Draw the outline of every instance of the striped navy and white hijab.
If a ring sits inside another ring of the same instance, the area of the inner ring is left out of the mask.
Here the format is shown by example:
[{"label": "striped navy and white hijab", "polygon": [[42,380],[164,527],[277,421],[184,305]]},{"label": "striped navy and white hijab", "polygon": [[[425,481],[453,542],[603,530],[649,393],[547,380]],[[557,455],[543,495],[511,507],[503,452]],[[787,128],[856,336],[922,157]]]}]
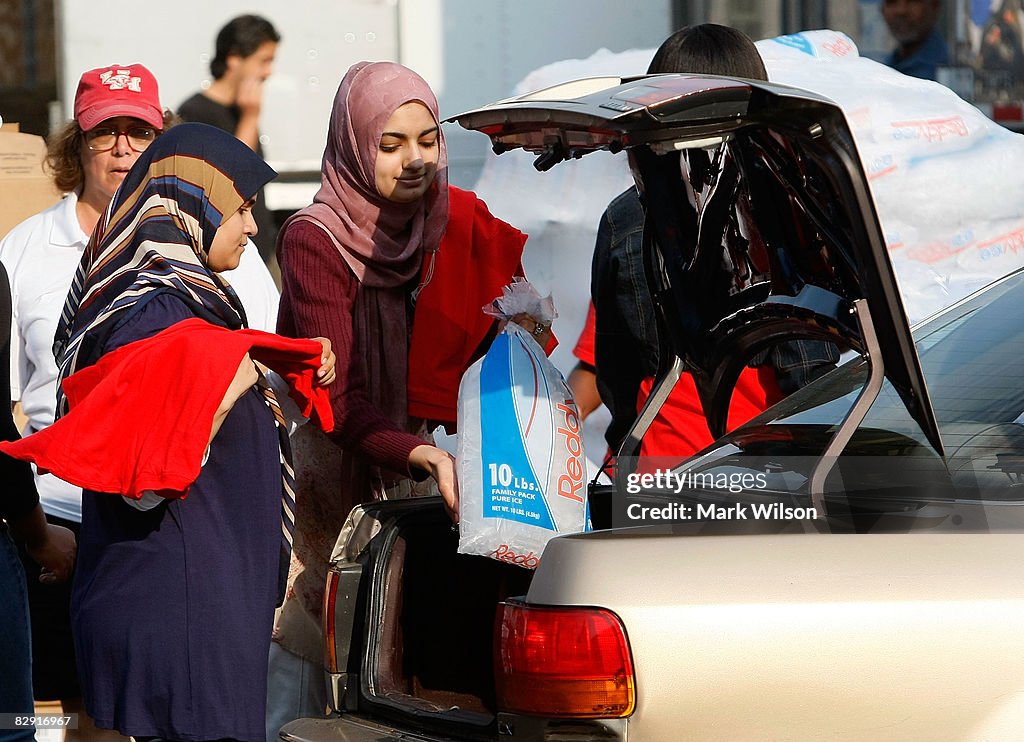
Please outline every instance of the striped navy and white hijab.
[{"label": "striped navy and white hijab", "polygon": [[[118,189],[98,223],[85,250],[64,307],[55,338],[54,352],[63,379],[97,360],[109,335],[158,293],[172,292],[188,304],[200,318],[234,330],[246,325],[245,313],[237,296],[227,282],[207,267],[208,253],[219,225],[277,175],[260,157],[233,136],[214,127],[201,124],[182,124],[161,135],[140,157]],[[66,411],[62,399],[57,412]]]},{"label": "striped navy and white hijab", "polygon": [[[230,285],[206,265],[217,228],[277,174],[262,159],[232,135],[205,124],[182,124],[161,135],[140,157],[118,189],[90,238],[66,301],[55,338],[54,351],[63,379],[99,360],[108,337],[153,298],[168,291],[186,303],[197,317],[232,330],[247,326],[241,302]],[[279,583],[283,593],[294,528],[294,477],[287,427],[273,391],[262,377],[258,386],[277,423],[282,477],[282,536]],[[66,400],[58,389],[57,415],[66,412]]]}]

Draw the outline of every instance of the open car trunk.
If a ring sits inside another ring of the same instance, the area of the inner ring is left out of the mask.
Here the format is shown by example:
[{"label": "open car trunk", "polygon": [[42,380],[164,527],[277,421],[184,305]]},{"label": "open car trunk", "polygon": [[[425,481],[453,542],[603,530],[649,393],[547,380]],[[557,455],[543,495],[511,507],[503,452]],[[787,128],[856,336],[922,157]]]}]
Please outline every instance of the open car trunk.
[{"label": "open car trunk", "polygon": [[[335,694],[336,709],[368,715],[397,724],[414,720],[417,728],[481,739],[496,739],[493,627],[497,604],[511,596],[526,595],[533,572],[483,557],[457,554],[458,537],[438,497],[364,505],[361,518],[368,519],[350,540],[360,553],[353,561],[340,553],[331,566],[334,572],[348,573],[351,591],[339,590],[334,594],[334,617],[348,613],[352,619],[352,636],[347,655],[339,645],[339,670],[347,666],[347,692]],[[353,543],[361,538],[366,546]],[[336,646],[345,641],[335,637]]]}]

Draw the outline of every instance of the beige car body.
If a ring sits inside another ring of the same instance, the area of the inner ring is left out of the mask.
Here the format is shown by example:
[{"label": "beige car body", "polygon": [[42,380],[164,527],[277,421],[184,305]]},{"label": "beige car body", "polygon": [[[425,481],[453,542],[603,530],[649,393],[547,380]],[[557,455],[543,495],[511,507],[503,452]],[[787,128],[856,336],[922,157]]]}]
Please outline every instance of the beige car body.
[{"label": "beige car body", "polygon": [[624,623],[636,671],[637,709],[620,728],[628,740],[721,739],[956,740],[1013,740],[1024,727],[1024,571],[1024,536],[1011,534],[903,534],[857,535],[809,534],[682,537],[657,533],[657,529],[635,529],[564,537],[551,541],[529,591],[528,603],[600,606],[614,611]]}]

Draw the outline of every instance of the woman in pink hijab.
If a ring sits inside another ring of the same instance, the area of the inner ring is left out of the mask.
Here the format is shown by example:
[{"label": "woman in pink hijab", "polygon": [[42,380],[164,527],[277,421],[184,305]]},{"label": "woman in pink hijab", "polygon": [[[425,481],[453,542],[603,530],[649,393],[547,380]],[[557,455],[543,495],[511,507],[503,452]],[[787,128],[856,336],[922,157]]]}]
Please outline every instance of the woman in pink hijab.
[{"label": "woman in pink hijab", "polygon": [[[278,332],[297,338],[319,327],[315,335],[330,338],[337,357],[337,378],[330,390],[336,427],[329,437],[304,424],[294,435],[298,510],[296,543],[286,604],[275,627],[275,641],[291,653],[314,663],[315,686],[320,684],[320,636],[315,632],[329,554],[351,508],[364,501],[427,494],[431,476],[456,521],[458,501],[452,456],[426,442],[424,422],[409,417],[407,399],[408,358],[415,298],[443,236],[448,220],[447,160],[435,96],[421,76],[397,63],[361,62],[348,69],[335,98],[322,165],[322,183],[313,204],[291,217],[281,229],[277,249],[283,277]],[[281,662],[274,662],[276,646],[271,653],[271,696]],[[271,698],[267,733],[276,736],[273,720],[275,701]],[[287,720],[302,709],[280,710],[280,719]]]},{"label": "woman in pink hijab", "polygon": [[434,93],[416,73],[396,63],[362,63],[350,67],[336,95],[323,161],[322,184],[312,204],[286,221],[277,245],[282,269],[282,293],[278,331],[290,337],[316,326],[343,345],[337,352],[341,372],[331,391],[336,424],[329,453],[335,459],[340,455],[344,487],[333,496],[345,515],[357,503],[391,495],[390,489],[432,476],[453,515],[458,509],[452,457],[409,430],[405,390],[413,295],[418,285],[424,251],[436,250],[447,223],[447,162]]}]

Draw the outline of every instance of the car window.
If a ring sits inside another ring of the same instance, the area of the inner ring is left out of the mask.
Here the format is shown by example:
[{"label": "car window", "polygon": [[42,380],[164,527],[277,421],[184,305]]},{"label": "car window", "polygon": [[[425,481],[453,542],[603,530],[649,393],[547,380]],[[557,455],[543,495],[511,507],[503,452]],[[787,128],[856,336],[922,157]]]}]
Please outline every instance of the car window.
[{"label": "car window", "polygon": [[[1024,357],[1024,323],[1019,319],[1024,307],[1024,273],[1015,275],[918,326],[913,334],[932,402],[940,426],[958,422],[1011,423],[1019,420],[1024,412],[1024,380],[1016,370]],[[851,407],[867,378],[868,368],[865,360],[854,357],[834,371],[782,401],[751,422],[751,426],[770,424],[814,425],[838,422]],[[907,425],[910,420],[892,386],[887,381],[864,423],[869,426],[887,428],[924,440]]]},{"label": "car window", "polygon": [[[1019,321],[1024,305],[1024,273],[1016,273],[917,326],[914,337],[943,440],[946,456],[940,460],[888,381],[842,455],[844,460],[867,457],[845,467],[843,488],[850,489],[850,481],[871,482],[869,488],[875,494],[884,490],[902,503],[908,498],[1024,501],[1024,375],[1017,370],[1024,355],[1024,322]],[[806,475],[859,395],[868,373],[867,361],[857,356],[716,442],[692,464],[704,470],[757,458],[756,469],[769,465]],[[933,481],[935,486],[921,486],[924,480]]]}]

